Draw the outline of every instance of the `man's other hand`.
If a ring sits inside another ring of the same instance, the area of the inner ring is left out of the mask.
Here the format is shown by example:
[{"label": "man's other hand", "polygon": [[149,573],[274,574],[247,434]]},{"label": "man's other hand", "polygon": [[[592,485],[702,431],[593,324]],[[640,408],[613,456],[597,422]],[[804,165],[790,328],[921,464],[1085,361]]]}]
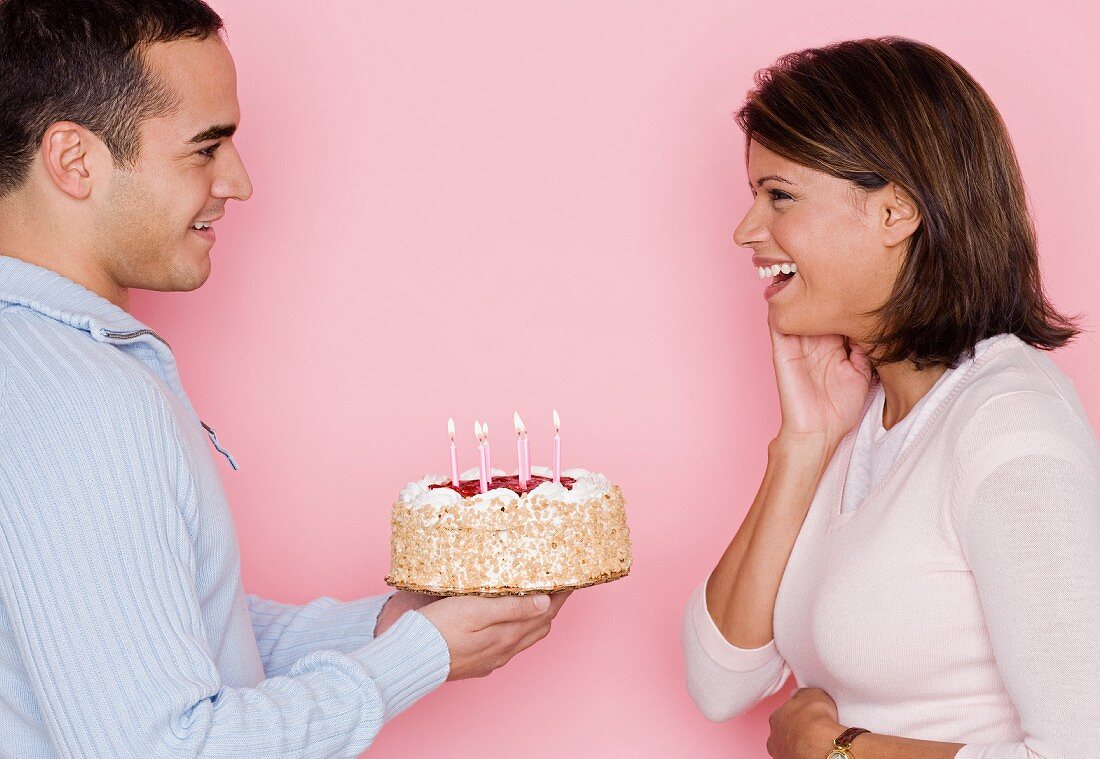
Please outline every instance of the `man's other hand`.
[{"label": "man's other hand", "polygon": [[377,618],[374,637],[379,637],[406,611],[419,609],[433,602],[440,600],[440,596],[431,595],[400,590],[391,595],[384,605]]}]

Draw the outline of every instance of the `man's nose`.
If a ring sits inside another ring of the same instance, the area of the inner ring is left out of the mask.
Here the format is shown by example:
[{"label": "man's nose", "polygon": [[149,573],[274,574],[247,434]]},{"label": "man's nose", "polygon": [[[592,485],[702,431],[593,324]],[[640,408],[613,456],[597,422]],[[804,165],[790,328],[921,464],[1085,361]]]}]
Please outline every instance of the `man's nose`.
[{"label": "man's nose", "polygon": [[229,159],[225,164],[224,169],[216,180],[212,189],[212,194],[217,197],[224,198],[232,198],[244,201],[250,198],[253,192],[253,188],[246,169],[236,147],[229,143],[226,147],[230,148],[225,157]]}]

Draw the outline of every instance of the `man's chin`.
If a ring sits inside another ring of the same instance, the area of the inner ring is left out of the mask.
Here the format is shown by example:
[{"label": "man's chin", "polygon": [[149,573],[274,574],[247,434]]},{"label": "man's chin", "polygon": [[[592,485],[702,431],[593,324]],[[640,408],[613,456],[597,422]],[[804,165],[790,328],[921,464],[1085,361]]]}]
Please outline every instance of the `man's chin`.
[{"label": "man's chin", "polygon": [[197,271],[188,277],[177,279],[170,291],[183,292],[190,292],[195,290],[202,286],[210,276],[211,268],[209,264],[200,271],[202,272]]},{"label": "man's chin", "polygon": [[197,257],[180,262],[174,272],[172,291],[189,292],[197,289],[205,283],[211,274],[212,264],[209,247]]},{"label": "man's chin", "polygon": [[211,263],[208,255],[201,262],[194,262],[190,265],[176,267],[171,271],[163,273],[159,276],[136,277],[133,281],[127,284],[128,288],[139,289],[162,292],[191,292],[202,286],[207,280],[211,273]]}]

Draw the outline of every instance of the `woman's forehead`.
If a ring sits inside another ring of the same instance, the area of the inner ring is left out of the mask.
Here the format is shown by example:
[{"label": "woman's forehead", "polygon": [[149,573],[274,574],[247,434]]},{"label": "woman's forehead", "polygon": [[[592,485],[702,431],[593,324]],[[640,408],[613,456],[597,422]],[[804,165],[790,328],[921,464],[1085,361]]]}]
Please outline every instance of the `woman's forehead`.
[{"label": "woman's forehead", "polygon": [[751,140],[749,148],[747,168],[750,182],[753,186],[758,186],[769,179],[782,183],[794,185],[803,185],[813,180],[813,175],[822,173],[788,159],[770,150],[755,140]]}]

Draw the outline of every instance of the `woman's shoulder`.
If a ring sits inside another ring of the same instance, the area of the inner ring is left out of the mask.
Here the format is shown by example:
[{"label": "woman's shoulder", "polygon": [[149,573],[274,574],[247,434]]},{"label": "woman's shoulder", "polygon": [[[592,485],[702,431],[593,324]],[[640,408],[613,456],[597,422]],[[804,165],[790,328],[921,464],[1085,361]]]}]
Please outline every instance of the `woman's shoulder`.
[{"label": "woman's shoulder", "polygon": [[[1100,506],[1100,447],[1071,379],[1058,367],[1047,352],[1038,350],[1013,336],[985,361],[979,361],[948,417],[944,465],[951,496],[943,501],[954,530],[960,533],[977,524],[976,518],[1030,525],[1042,522],[1053,509],[1062,520],[1072,513],[1093,524]],[[986,529],[971,531],[971,536],[988,533]]]},{"label": "woman's shoulder", "polygon": [[966,373],[959,383],[959,392],[954,404],[957,416],[969,416],[965,412],[975,413],[991,404],[1004,409],[1025,408],[1034,404],[1062,407],[1087,422],[1079,396],[1072,380],[1052,359],[1049,353],[1029,345],[1013,334],[1003,334],[988,339],[978,346],[983,349],[975,358],[957,369]]},{"label": "woman's shoulder", "polygon": [[1097,454],[1096,438],[1073,382],[1052,359],[1048,352],[1037,349],[1012,334],[990,338],[995,341],[965,369],[969,373],[961,380],[958,394],[951,405],[948,429],[953,432],[956,454],[973,457],[982,452],[994,453],[999,458],[1031,452],[1066,453],[1073,452],[1091,457]]}]

